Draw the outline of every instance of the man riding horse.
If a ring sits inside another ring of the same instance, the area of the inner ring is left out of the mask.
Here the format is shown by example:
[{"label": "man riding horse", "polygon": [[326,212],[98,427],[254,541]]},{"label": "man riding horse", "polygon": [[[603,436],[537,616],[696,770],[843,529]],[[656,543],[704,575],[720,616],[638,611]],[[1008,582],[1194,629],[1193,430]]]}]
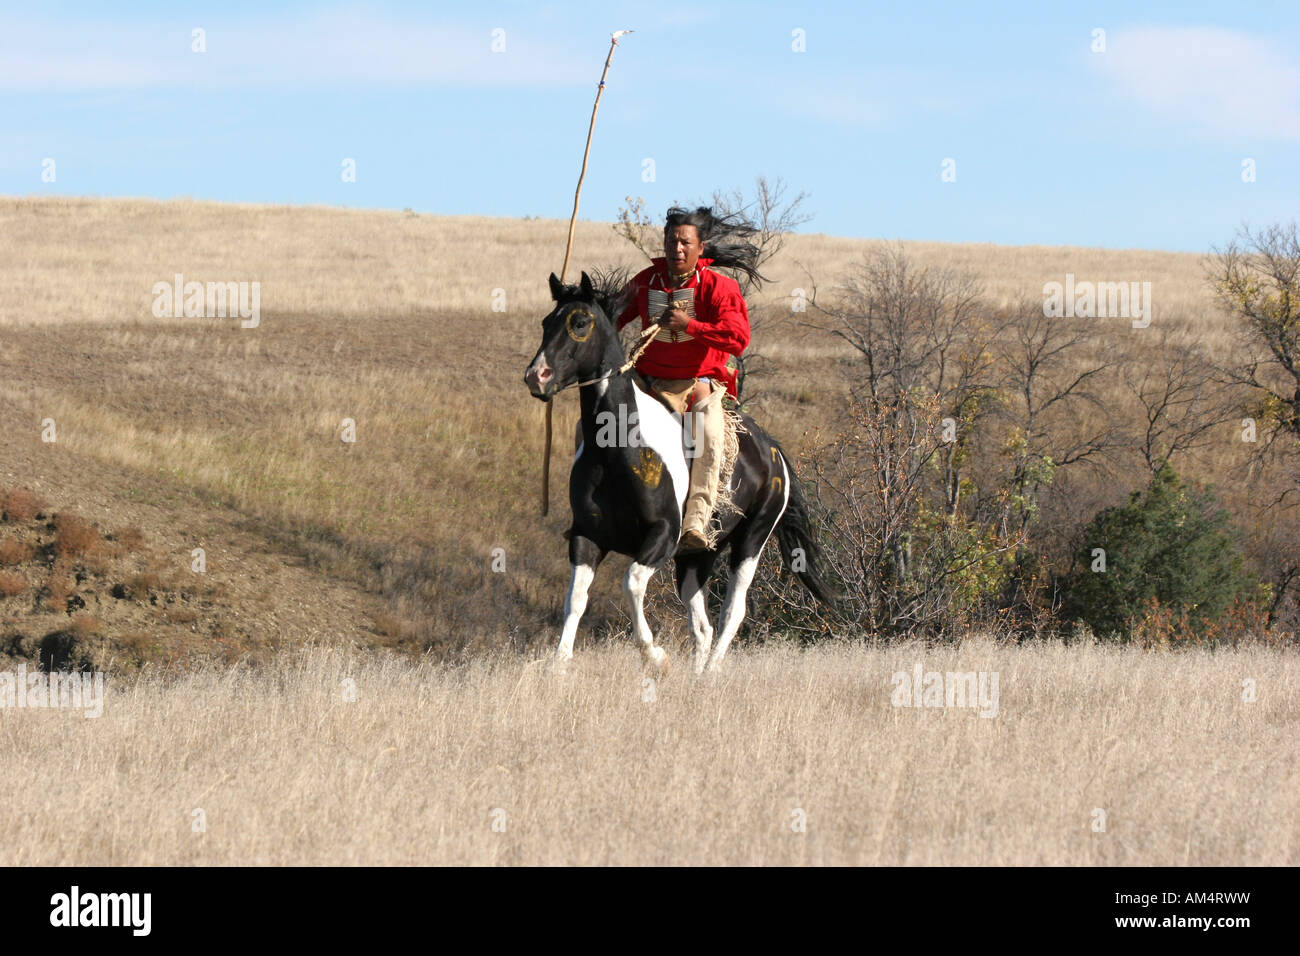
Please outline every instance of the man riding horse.
[{"label": "man riding horse", "polygon": [[[737,217],[714,218],[707,209],[671,210],[665,230],[666,255],[614,294],[619,282],[606,272],[596,283],[584,272],[578,285],[566,286],[552,273],[549,282],[554,307],[542,320],[541,343],[523,377],[532,396],[545,401],[571,386],[579,388],[581,442],[570,470],[569,499],[573,522],[567,535],[571,576],[555,663],[562,668],[573,656],[574,641],[597,567],[611,552],[632,558],[623,581],[635,637],[647,665],[661,673],[668,665],[668,653],[656,643],[645,613],[646,590],[653,575],[675,555],[676,592],[685,606],[695,647],[694,671],[717,670],[745,617],[748,593],[768,541],[774,533],[786,564],[817,600],[831,607],[837,595],[825,576],[806,501],[793,466],[777,442],[749,416],[738,410],[734,462],[727,490],[719,488],[715,449],[707,449],[688,476],[692,448],[683,448],[683,423],[664,406],[694,407],[699,443],[723,439],[721,426],[709,437],[705,410],[712,404],[719,413],[723,394],[737,390],[725,356],[740,353],[750,338],[746,308],[737,283],[707,269],[709,264],[736,269],[757,281],[758,249],[749,239],[757,230]],[[620,325],[640,315],[646,335],[662,335],[664,340],[648,344],[640,366],[667,400],[662,404],[637,382],[615,328],[615,314]],[[725,551],[730,570],[715,637],[706,597],[715,563]],[[714,544],[681,554],[684,513],[700,540],[712,532]],[[629,421],[636,414],[636,436],[609,440],[610,423]],[[713,494],[733,505],[710,521]]]},{"label": "man riding horse", "polygon": [[747,307],[738,282],[709,268],[711,264],[734,267],[760,279],[753,265],[756,249],[724,221],[716,220],[708,207],[698,207],[694,212],[674,206],[668,212],[664,229],[664,255],[634,277],[623,292],[628,303],[616,320],[619,330],[639,316],[643,331],[656,322],[661,328],[635,365],[651,389],[689,422],[693,456],[679,552],[699,551],[708,547],[706,529],[717,500],[720,471],[723,463],[724,422],[723,395],[738,399],[737,374],[728,364],[729,356],[740,356],[751,340]]}]

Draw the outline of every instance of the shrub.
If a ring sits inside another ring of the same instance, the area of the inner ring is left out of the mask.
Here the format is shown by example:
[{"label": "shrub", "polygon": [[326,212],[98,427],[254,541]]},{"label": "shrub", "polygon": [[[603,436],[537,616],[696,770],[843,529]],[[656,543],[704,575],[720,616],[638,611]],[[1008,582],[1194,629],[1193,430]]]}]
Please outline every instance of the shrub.
[{"label": "shrub", "polygon": [[24,563],[32,557],[33,551],[29,545],[16,539],[9,538],[0,543],[0,566],[10,566]]},{"label": "shrub", "polygon": [[126,589],[130,597],[138,600],[142,600],[148,597],[151,591],[161,590],[164,585],[160,576],[152,570],[147,569],[129,576],[126,582]]},{"label": "shrub", "polygon": [[95,527],[78,516],[62,511],[55,518],[55,552],[61,555],[82,555],[99,543],[99,534]]},{"label": "shrub", "polygon": [[69,599],[75,592],[75,580],[69,575],[56,571],[50,576],[45,585],[47,592],[46,605],[50,610],[58,612],[67,610],[67,603]]},{"label": "shrub", "polygon": [[145,539],[144,534],[138,526],[132,525],[118,530],[113,536],[115,540],[121,544],[129,554],[138,550],[143,546]]},{"label": "shrub", "polygon": [[27,584],[23,577],[13,572],[0,572],[0,596],[7,597],[11,597],[21,593],[27,588]]},{"label": "shrub", "polygon": [[[1182,621],[1181,630],[1202,630],[1216,625],[1227,613],[1254,600],[1252,580],[1244,571],[1243,556],[1229,528],[1229,517],[1208,490],[1192,490],[1164,463],[1144,492],[1134,492],[1126,505],[1100,510],[1086,527],[1073,570],[1064,580],[1064,617],[1087,623],[1098,635],[1128,634],[1136,625],[1153,623],[1153,607]],[[1104,549],[1104,571],[1093,567],[1100,561],[1093,549]]]},{"label": "shrub", "polygon": [[4,520],[11,522],[23,522],[32,520],[36,515],[47,507],[47,503],[36,494],[24,488],[14,488],[5,493],[1,502]]},{"label": "shrub", "polygon": [[83,641],[100,634],[103,629],[103,622],[98,618],[88,615],[78,615],[71,623],[69,630],[77,639]]}]

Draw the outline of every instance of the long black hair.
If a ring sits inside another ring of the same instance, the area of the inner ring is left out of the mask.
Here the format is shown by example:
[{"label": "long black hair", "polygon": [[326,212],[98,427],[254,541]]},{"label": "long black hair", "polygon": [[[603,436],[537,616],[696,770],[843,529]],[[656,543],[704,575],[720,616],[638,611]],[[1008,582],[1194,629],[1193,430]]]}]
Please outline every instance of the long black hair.
[{"label": "long black hair", "polygon": [[668,209],[664,230],[665,240],[674,227],[685,225],[694,226],[704,245],[702,256],[713,260],[713,267],[735,270],[744,274],[756,287],[767,281],[758,271],[757,264],[762,250],[754,238],[761,230],[739,212],[716,216],[711,207],[700,206],[693,210],[675,206]]}]

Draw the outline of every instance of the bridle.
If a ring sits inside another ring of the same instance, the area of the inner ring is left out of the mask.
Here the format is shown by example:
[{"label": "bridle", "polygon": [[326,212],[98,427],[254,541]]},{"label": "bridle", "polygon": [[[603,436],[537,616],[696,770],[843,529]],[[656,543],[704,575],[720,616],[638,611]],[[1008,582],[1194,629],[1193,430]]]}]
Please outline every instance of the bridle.
[{"label": "bridle", "polygon": [[556,389],[552,395],[556,395],[569,388],[585,386],[607,380],[617,374],[624,374],[634,366],[659,330],[659,326],[656,322],[643,330],[641,338],[631,357],[621,366],[615,369],[611,369],[596,377],[585,381],[575,381]]}]

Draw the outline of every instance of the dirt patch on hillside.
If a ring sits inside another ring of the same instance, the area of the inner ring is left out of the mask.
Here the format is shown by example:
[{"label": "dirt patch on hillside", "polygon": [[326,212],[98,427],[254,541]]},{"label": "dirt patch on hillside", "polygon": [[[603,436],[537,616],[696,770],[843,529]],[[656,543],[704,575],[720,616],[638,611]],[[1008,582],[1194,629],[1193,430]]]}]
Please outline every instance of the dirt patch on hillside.
[{"label": "dirt patch on hillside", "polygon": [[144,663],[181,664],[204,658],[259,660],[280,646],[319,640],[383,643],[384,610],[377,598],[350,584],[312,573],[302,555],[276,547],[270,538],[248,529],[246,517],[169,484],[164,479],[77,458],[54,444],[41,443],[28,416],[7,414],[3,426],[9,437],[0,478],[0,501],[15,503],[0,524],[0,655],[58,668],[132,669]]}]

